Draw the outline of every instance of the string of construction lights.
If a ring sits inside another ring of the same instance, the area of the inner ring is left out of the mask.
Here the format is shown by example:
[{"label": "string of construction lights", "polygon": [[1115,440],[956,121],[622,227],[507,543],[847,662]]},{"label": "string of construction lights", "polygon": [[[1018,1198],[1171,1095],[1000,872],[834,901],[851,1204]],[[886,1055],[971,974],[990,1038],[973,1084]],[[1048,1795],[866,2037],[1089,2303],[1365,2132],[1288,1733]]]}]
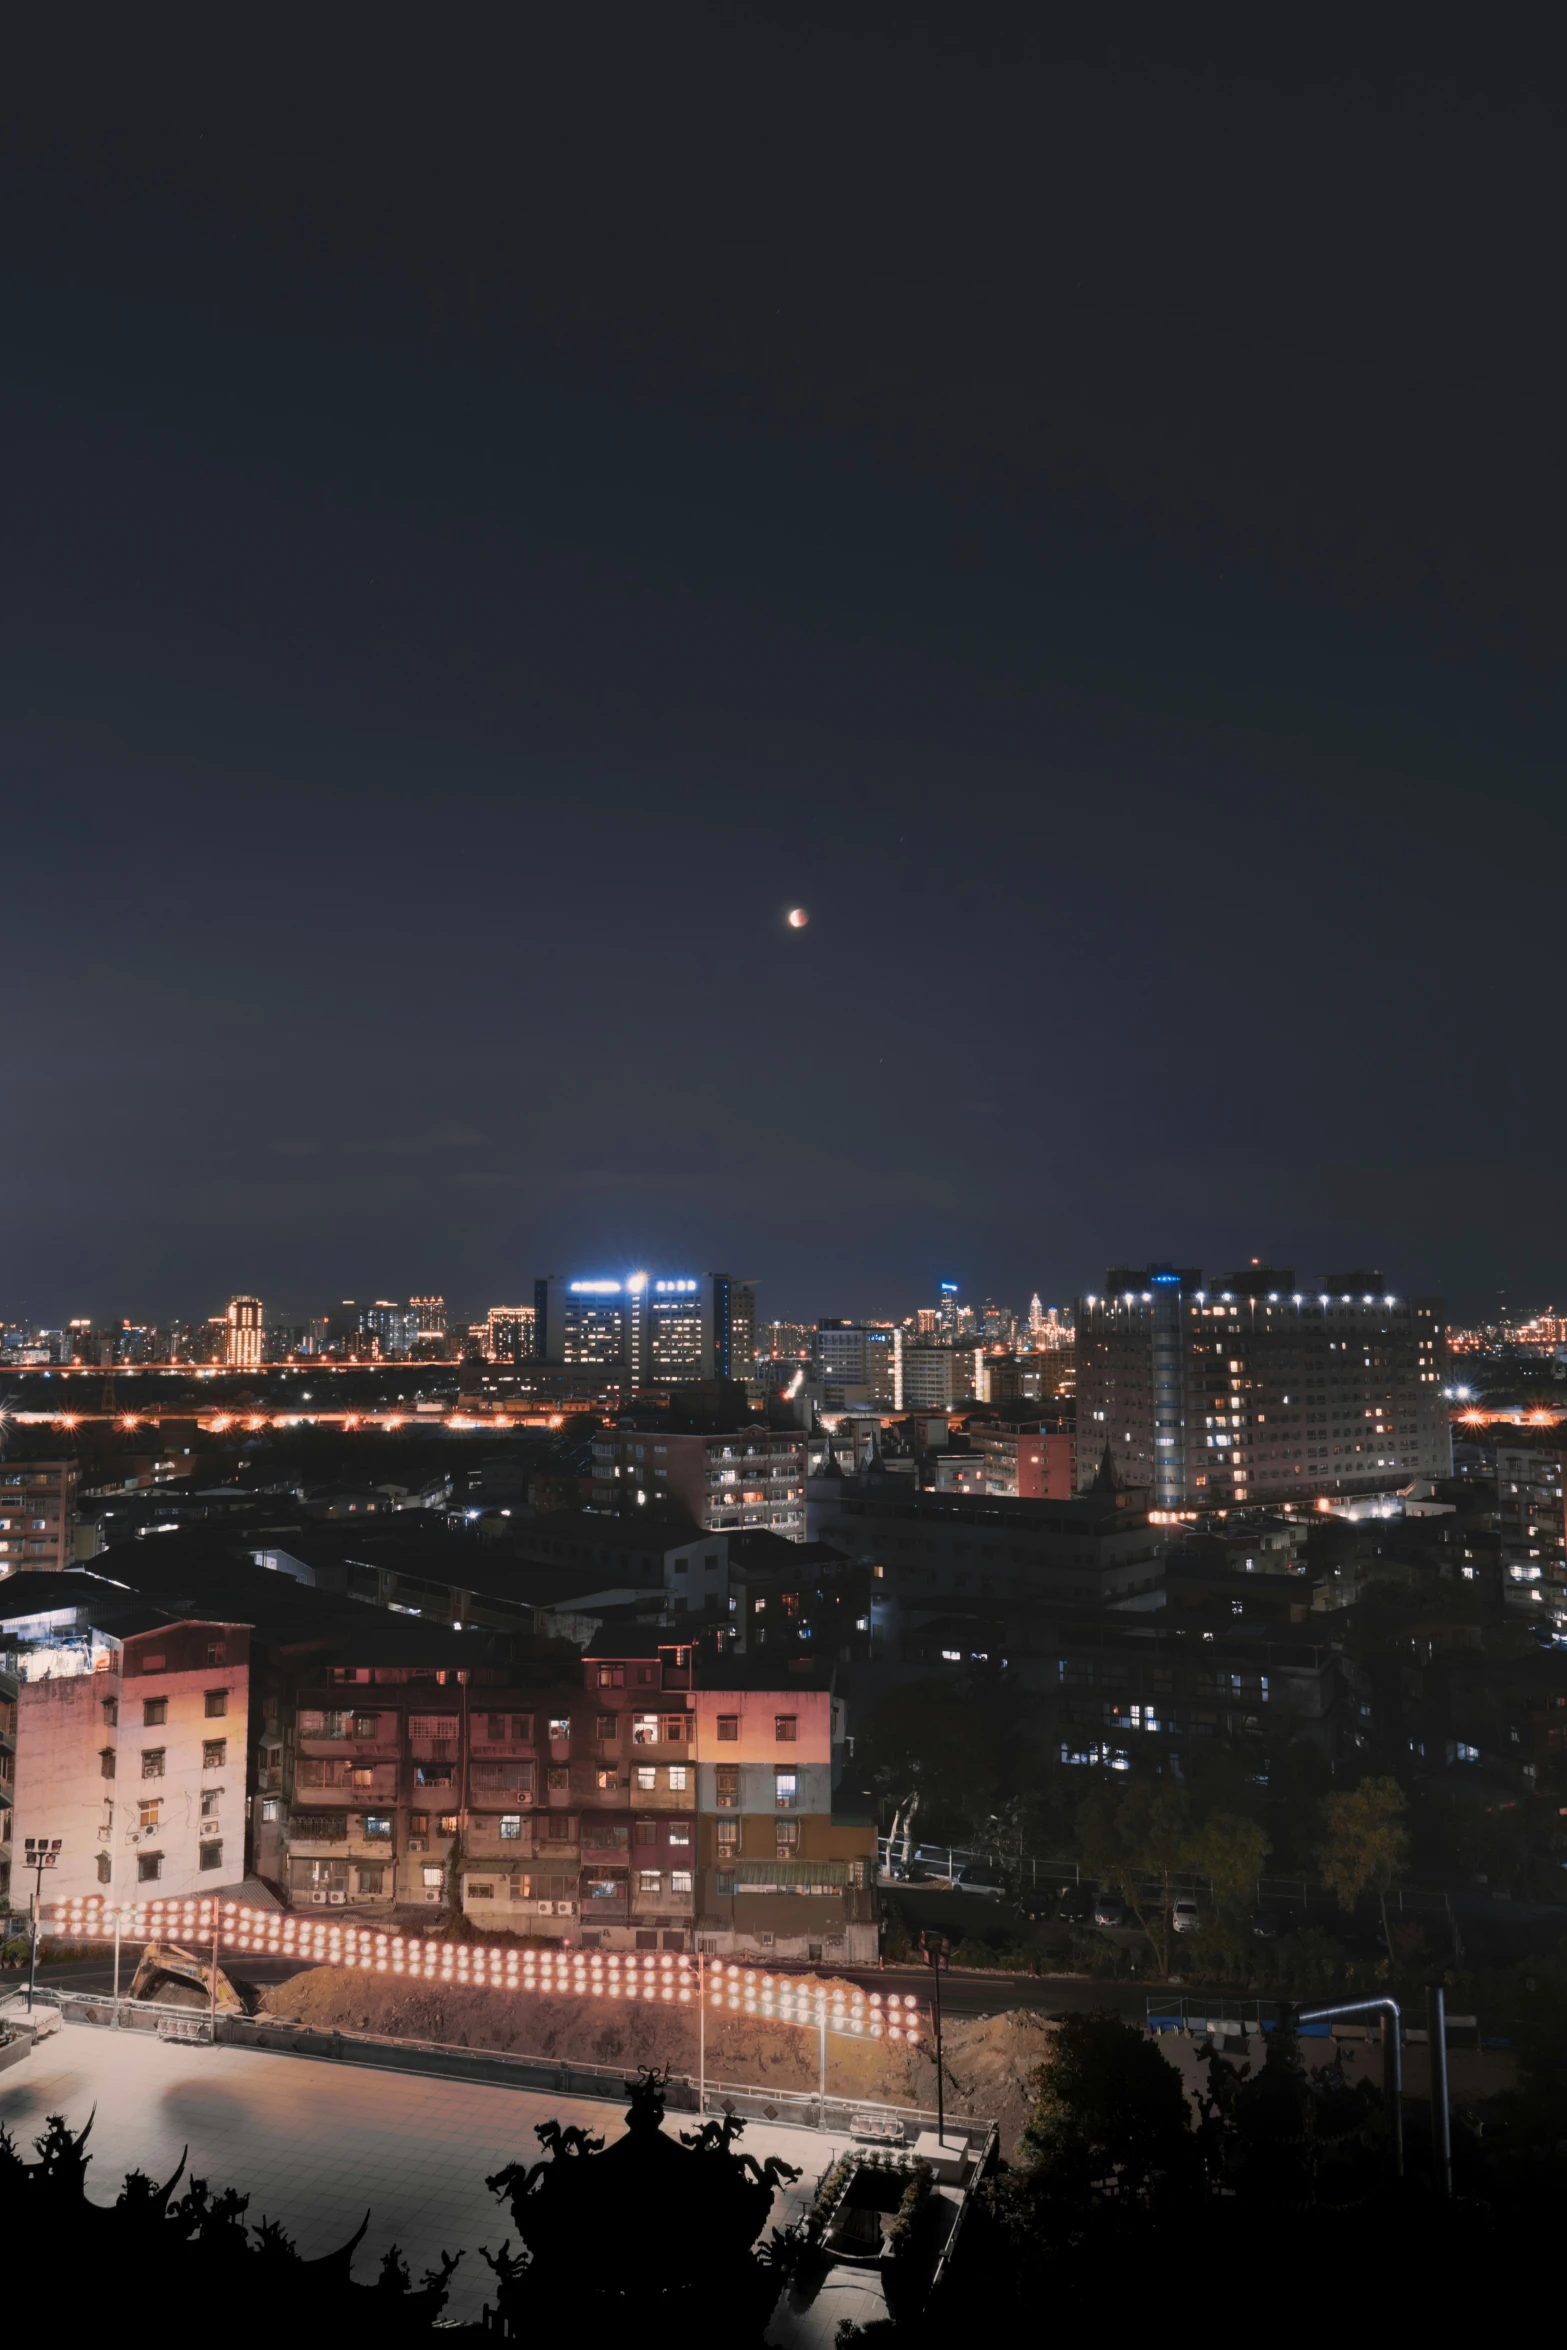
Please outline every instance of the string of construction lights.
[{"label": "string of construction lights", "polygon": [[688,2005],[700,1997],[714,2010],[824,2026],[836,2033],[920,2045],[925,2031],[915,1996],[879,1993],[725,1962],[668,1953],[533,1949],[441,1941],[381,1932],[354,1924],[255,1910],[240,1904],[191,1898],[118,1905],[87,1895],[54,1903],[49,1928],[62,1939],[174,1940],[263,1956],[288,1957],[426,1982],[535,1994],[633,1999]]}]

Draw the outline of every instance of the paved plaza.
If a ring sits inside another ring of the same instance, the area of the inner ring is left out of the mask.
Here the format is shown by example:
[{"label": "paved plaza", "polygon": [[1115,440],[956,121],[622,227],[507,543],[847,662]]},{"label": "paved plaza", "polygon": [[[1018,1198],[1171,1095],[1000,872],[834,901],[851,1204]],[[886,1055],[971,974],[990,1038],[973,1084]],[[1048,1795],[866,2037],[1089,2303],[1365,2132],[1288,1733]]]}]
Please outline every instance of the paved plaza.
[{"label": "paved plaza", "polygon": [[[248,2218],[280,2220],[305,2256],[318,2256],[342,2242],[371,2215],[354,2274],[368,2283],[389,2243],[398,2243],[416,2277],[445,2249],[465,2249],[447,2310],[454,2319],[476,2319],[494,2281],[476,2250],[482,2241],[495,2250],[513,2231],[509,2212],[484,2187],[484,2177],[512,2160],[538,2158],[534,2125],[553,2116],[613,2139],[623,2131],[623,2106],[590,2099],[361,2068],[350,2064],[223,2045],[204,2047],[161,2043],[149,2034],[67,2024],[0,2078],[0,2119],[26,2154],[49,2114],[60,2112],[78,2129],[96,2108],[88,2193],[111,2202],[130,2167],[167,2178],[188,2143],[191,2172],[251,2196]],[[797,2217],[844,2139],[753,2121],[741,2144],[760,2160],[776,2153],[802,2169],[799,2183],[774,2199],[773,2225]],[[818,2333],[825,2345],[843,2309],[814,2307],[775,2320],[774,2336],[814,2350]],[[692,2127],[693,2116],[670,2113],[668,2128]],[[858,2293],[823,2292],[818,2303],[860,2298]]]}]

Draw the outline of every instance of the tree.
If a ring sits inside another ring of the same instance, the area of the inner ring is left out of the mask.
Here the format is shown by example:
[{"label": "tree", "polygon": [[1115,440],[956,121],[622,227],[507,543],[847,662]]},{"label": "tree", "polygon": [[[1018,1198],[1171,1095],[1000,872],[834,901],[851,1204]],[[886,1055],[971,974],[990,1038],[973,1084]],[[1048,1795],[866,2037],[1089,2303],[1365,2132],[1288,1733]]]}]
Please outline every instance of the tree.
[{"label": "tree", "polygon": [[1366,2081],[1352,2086],[1345,2078],[1341,2056],[1326,2066],[1307,2069],[1287,2010],[1267,2037],[1260,2071],[1212,2054],[1199,2134],[1212,2184],[1250,2208],[1283,2218],[1315,2211],[1344,2211],[1376,2195],[1385,2173],[1385,2125],[1380,2092]]},{"label": "tree", "polygon": [[1169,1973],[1171,1928],[1170,1915],[1175,1876],[1187,1868],[1193,1830],[1188,1796],[1175,1782],[1138,1776],[1108,1783],[1085,1801],[1078,1814],[1081,1857],[1095,1877],[1116,1887],[1132,1910],[1157,1959],[1161,1973]]},{"label": "tree", "polygon": [[1056,2018],[1053,2052],[1036,2077],[1037,2103],[1022,2140],[1023,2154],[1070,2201],[1146,2205],[1170,2193],[1186,2198],[1197,2184],[1191,2111],[1180,2076],[1153,2039],[1111,2010],[1092,2010]]},{"label": "tree", "polygon": [[1272,1848],[1264,1831],[1254,1820],[1233,1813],[1215,1812],[1187,1839],[1187,1866],[1210,1881],[1216,1903],[1222,1908],[1238,1910],[1254,1902],[1262,1864]]},{"label": "tree", "polygon": [[1325,1883],[1346,1910],[1351,1910],[1369,1889],[1378,1895],[1384,1943],[1391,1963],[1395,1960],[1385,1897],[1408,1863],[1408,1835],[1404,1823],[1408,1803],[1397,1781],[1383,1776],[1365,1779],[1355,1791],[1329,1796],[1321,1810],[1326,1839],[1316,1853]]}]

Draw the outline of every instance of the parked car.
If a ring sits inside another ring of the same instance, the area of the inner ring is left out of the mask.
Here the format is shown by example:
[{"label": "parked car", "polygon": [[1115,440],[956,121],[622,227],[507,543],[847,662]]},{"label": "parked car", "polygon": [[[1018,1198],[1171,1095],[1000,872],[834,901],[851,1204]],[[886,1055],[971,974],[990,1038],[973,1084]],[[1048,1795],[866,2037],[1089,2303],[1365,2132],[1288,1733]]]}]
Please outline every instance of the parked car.
[{"label": "parked car", "polygon": [[1045,1922],[1056,1918],[1062,1914],[1062,1905],[1058,1896],[1053,1892],[1036,1892],[1025,1893],[1018,1898],[1016,1906],[1022,1915],[1033,1922]]},{"label": "parked car", "polygon": [[1100,1928],[1118,1928],[1127,1925],[1129,1914],[1126,1905],[1119,1896],[1105,1892],[1096,1896],[1093,1907],[1093,1923]]},{"label": "parked car", "polygon": [[1092,1891],[1080,1885],[1069,1889],[1060,1896],[1055,1911],[1056,1918],[1063,1923],[1088,1923],[1093,1919],[1095,1898]]},{"label": "parked car", "polygon": [[984,1864],[972,1862],[959,1869],[953,1881],[954,1889],[995,1898],[1003,1897],[1006,1889],[1003,1880]]},{"label": "parked car", "polygon": [[1268,1941],[1276,1940],[1280,1933],[1280,1921],[1277,1913],[1269,1909],[1259,1909],[1252,1914],[1250,1928],[1252,1935],[1256,1938]]},{"label": "parked car", "polygon": [[1177,1896],[1173,1901],[1170,1914],[1171,1927],[1175,1934],[1184,1935],[1199,1931],[1203,1922],[1197,1901],[1194,1896]]}]

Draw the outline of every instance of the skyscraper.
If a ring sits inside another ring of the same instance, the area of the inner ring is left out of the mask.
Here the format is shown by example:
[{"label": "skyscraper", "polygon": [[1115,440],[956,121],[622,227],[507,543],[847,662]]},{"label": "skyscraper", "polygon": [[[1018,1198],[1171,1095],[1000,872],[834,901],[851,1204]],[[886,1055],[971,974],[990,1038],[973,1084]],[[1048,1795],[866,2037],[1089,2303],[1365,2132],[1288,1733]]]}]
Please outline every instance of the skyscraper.
[{"label": "skyscraper", "polygon": [[488,1310],[484,1327],[484,1349],[487,1361],[520,1361],[532,1357],[535,1352],[535,1307],[531,1305],[495,1305]]},{"label": "skyscraper", "polygon": [[563,1364],[625,1364],[636,1384],[669,1385],[710,1378],[751,1379],[754,1368],[755,1289],[722,1273],[661,1275],[637,1272],[621,1277],[544,1277],[535,1282],[535,1347],[542,1360]]},{"label": "skyscraper", "polygon": [[226,1362],[230,1368],[247,1369],[259,1368],[262,1360],[264,1318],[262,1302],[254,1296],[236,1296],[229,1301],[226,1319]]},{"label": "skyscraper", "polygon": [[1446,1319],[1440,1298],[1395,1296],[1379,1271],[1330,1275],[1310,1289],[1297,1287],[1293,1270],[1254,1265],[1204,1286],[1200,1271],[1163,1264],[1108,1273],[1105,1294],[1084,1298],[1077,1308],[1077,1462],[1080,1488],[1092,1484],[1108,1447],[1119,1482],[1148,1490],[1156,1508],[1225,1507],[1320,1493],[1367,1491],[1452,1472],[1449,1424],[1442,1392]]}]

